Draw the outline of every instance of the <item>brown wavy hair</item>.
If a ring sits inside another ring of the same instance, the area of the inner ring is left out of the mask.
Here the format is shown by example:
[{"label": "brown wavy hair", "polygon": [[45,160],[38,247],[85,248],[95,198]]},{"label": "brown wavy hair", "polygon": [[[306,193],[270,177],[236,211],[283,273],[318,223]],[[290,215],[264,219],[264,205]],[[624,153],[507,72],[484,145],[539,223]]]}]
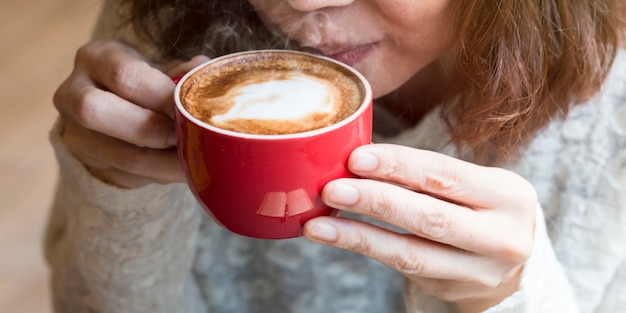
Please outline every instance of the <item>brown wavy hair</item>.
[{"label": "brown wavy hair", "polygon": [[[442,113],[451,130],[452,141],[462,148],[474,152],[475,161],[485,164],[498,164],[516,156],[534,134],[552,120],[565,116],[572,105],[585,101],[598,91],[606,77],[618,50],[623,47],[626,30],[626,0],[521,0],[499,1],[465,0],[451,2],[451,12],[455,25],[455,44],[445,57],[453,67],[449,69],[453,80],[451,95],[442,106]],[[137,32],[146,40],[157,47],[163,58],[189,58],[198,54],[214,56],[237,51],[261,48],[282,48],[285,44],[266,30],[250,4],[242,0],[137,0],[119,2]]]},{"label": "brown wavy hair", "polygon": [[451,1],[457,27],[457,41],[449,56],[454,67],[453,86],[456,90],[455,99],[444,106],[444,113],[453,129],[453,141],[464,144],[476,153],[476,158],[487,163],[497,163],[517,154],[519,147],[523,146],[538,130],[556,118],[565,116],[572,105],[585,101],[598,91],[606,77],[617,52],[623,46],[626,33],[626,0],[528,0],[488,1],[474,0],[470,1]]}]

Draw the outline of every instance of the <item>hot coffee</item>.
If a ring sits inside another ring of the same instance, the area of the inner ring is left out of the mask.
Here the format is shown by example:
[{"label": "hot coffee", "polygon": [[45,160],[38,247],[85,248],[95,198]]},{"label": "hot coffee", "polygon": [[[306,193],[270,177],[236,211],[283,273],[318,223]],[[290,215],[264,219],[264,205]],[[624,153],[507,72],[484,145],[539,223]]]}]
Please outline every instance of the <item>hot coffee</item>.
[{"label": "hot coffee", "polygon": [[208,124],[227,130],[244,133],[269,135],[299,133],[325,127],[339,122],[354,113],[363,102],[365,94],[365,89],[361,81],[351,72],[331,61],[297,53],[283,53],[243,54],[236,57],[220,60],[194,73],[181,87],[180,98],[185,109],[194,117]]},{"label": "hot coffee", "polygon": [[232,54],[214,59],[191,70],[178,82],[174,93],[177,148],[182,168],[191,191],[207,213],[227,229],[239,234],[256,238],[277,239],[301,236],[305,222],[319,216],[335,215],[339,212],[323,203],[320,190],[330,181],[340,178],[355,177],[346,166],[350,154],[356,147],[371,143],[372,127],[372,90],[365,77],[353,69],[331,59],[292,51],[262,50]]}]

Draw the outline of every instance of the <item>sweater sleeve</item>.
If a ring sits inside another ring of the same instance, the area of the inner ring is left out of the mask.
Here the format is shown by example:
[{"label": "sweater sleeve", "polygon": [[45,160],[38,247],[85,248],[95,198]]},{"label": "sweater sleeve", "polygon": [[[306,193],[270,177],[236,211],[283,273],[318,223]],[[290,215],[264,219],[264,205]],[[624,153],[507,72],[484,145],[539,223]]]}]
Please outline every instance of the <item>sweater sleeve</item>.
[{"label": "sweater sleeve", "polygon": [[[204,303],[192,273],[192,264],[194,259],[198,233],[202,213],[185,184],[159,185],[155,184],[132,190],[121,189],[104,183],[90,174],[82,164],[67,151],[62,142],[63,123],[59,120],[49,135],[60,167],[60,176],[51,210],[45,242],[46,259],[50,263],[54,309],[58,312],[205,312]],[[121,19],[114,8],[113,1],[107,0],[104,4],[93,35],[93,39],[115,39],[130,44],[143,53],[149,53],[128,28],[120,24]]]},{"label": "sweater sleeve", "polygon": [[612,280],[603,296],[598,309],[597,308],[596,312],[626,312],[626,261],[622,261],[620,267],[616,270]]},{"label": "sweater sleeve", "polygon": [[[525,264],[519,288],[516,292],[497,305],[485,311],[485,313],[573,313],[579,312],[574,295],[564,270],[556,257],[546,230],[546,225],[541,207],[538,204],[536,217],[533,250],[529,259]],[[413,284],[407,282],[405,293],[407,312],[417,313],[444,312],[455,312],[454,306],[423,293]]]},{"label": "sweater sleeve", "polygon": [[60,165],[60,180],[57,187],[46,236],[46,257],[51,267],[54,312],[205,312],[205,308],[191,271],[201,217],[192,195],[184,184],[152,185],[132,190],[120,189],[106,184],[95,178],[66,150],[61,141],[62,125],[58,121],[51,133],[51,140]]}]

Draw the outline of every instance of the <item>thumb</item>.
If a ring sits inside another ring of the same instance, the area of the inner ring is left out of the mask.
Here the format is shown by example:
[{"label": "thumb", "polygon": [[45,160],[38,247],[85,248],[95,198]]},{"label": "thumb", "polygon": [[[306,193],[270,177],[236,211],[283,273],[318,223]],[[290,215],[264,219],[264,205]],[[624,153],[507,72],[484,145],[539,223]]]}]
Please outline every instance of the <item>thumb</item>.
[{"label": "thumb", "polygon": [[183,76],[189,71],[197,66],[206,62],[210,60],[210,58],[206,56],[202,55],[194,56],[190,61],[182,62],[172,67],[167,73],[170,77],[179,79]]}]

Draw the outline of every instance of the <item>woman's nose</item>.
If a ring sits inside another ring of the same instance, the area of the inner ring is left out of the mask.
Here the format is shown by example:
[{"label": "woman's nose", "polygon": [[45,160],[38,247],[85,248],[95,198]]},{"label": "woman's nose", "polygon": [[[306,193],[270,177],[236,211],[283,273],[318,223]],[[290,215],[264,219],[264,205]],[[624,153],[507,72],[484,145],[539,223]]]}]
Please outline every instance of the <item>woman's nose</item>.
[{"label": "woman's nose", "polygon": [[312,11],[326,7],[333,7],[349,5],[356,0],[285,0],[293,9],[300,11]]}]

